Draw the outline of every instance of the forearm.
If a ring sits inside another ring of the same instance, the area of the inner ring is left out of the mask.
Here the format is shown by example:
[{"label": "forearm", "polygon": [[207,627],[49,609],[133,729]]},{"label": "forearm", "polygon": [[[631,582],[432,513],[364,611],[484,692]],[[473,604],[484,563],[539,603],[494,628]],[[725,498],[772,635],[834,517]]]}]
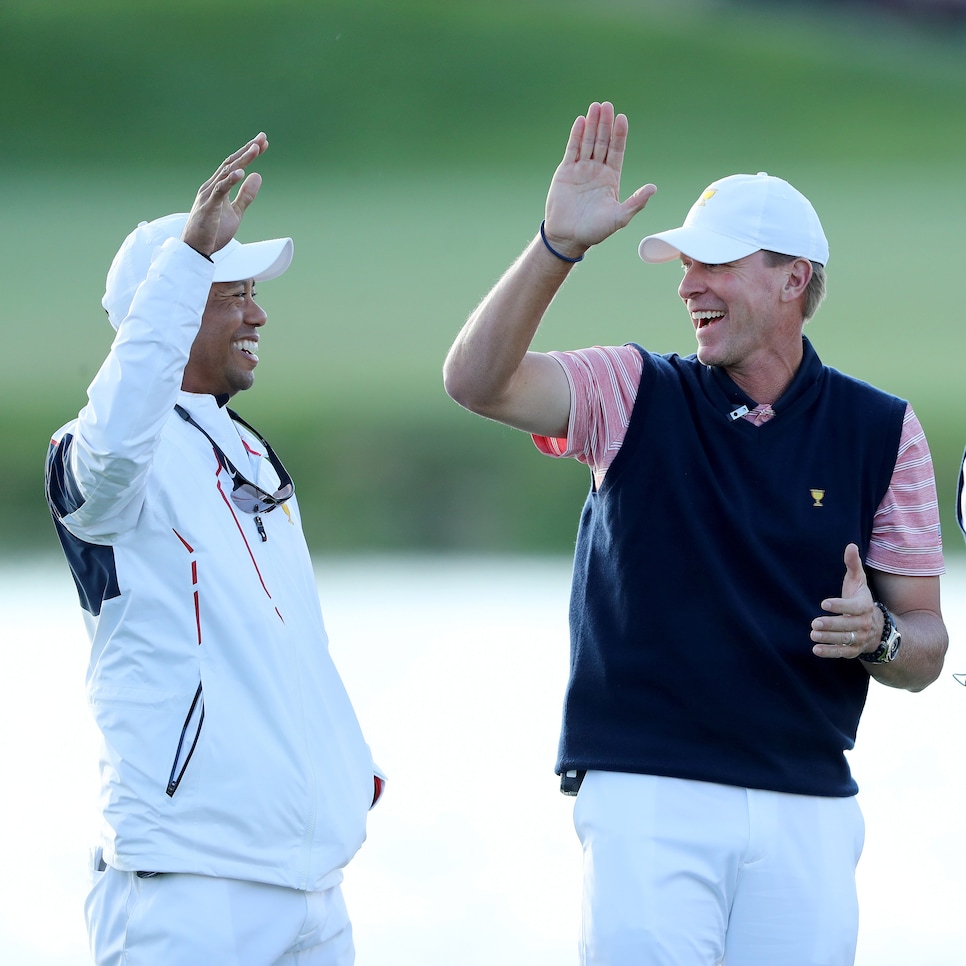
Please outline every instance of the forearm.
[{"label": "forearm", "polygon": [[[554,372],[558,365],[547,358],[539,359],[528,352],[541,320],[574,265],[552,255],[538,234],[467,320],[448,353],[443,370],[445,390],[454,400],[471,411],[532,431],[549,428],[533,425],[532,418],[521,415],[547,387],[544,376],[550,374],[550,382],[564,384]],[[559,430],[554,413],[552,431]]]},{"label": "forearm", "polygon": [[901,646],[895,660],[887,664],[873,664],[862,662],[873,678],[885,685],[913,691],[920,691],[936,680],[941,672],[948,643],[948,634],[941,614],[928,610],[913,610],[901,614],[893,612],[893,616],[902,638]]},{"label": "forearm", "polygon": [[856,544],[848,544],[845,554],[846,573],[841,597],[822,600],[821,607],[826,613],[812,621],[813,652],[820,658],[853,660],[876,652],[882,643],[888,643],[891,635],[883,636],[886,618],[877,601],[888,610],[901,636],[898,652],[892,660],[884,663],[861,662],[871,676],[888,686],[914,691],[922,690],[936,679],[941,671],[949,637],[941,613],[939,577],[889,573],[871,568],[866,574]]},{"label": "forearm", "polygon": [[559,437],[566,433],[570,409],[570,390],[566,375],[552,356],[528,351],[541,320],[573,265],[586,251],[626,225],[635,214],[643,208],[656,189],[652,183],[641,187],[622,203],[618,192],[627,136],[627,118],[615,112],[611,102],[594,103],[573,124],[564,154],[552,178],[545,208],[545,230],[536,237],[470,317],[451,348],[444,365],[444,386],[449,395],[467,409],[534,434]]},{"label": "forearm", "polygon": [[184,368],[203,311],[211,273],[210,265],[179,242],[172,242],[170,249],[162,253],[133,302],[130,315],[121,326],[110,353],[88,389],[88,404],[80,413],[71,454],[71,471],[86,501],[79,515],[91,523],[105,514],[116,515],[120,504],[135,497],[133,490],[151,462],[163,426],[177,400]]}]

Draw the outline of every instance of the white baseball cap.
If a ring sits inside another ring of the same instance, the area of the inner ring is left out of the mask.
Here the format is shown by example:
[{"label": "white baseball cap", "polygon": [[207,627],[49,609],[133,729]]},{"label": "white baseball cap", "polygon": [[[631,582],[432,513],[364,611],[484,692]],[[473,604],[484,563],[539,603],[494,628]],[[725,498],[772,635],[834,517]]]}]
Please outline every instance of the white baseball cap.
[{"label": "white baseball cap", "polygon": [[646,237],[640,242],[639,253],[644,262],[655,263],[669,261],[682,255],[707,264],[731,262],[762,249],[808,259],[825,266],[829,255],[829,247],[817,214],[806,197],[784,180],[760,172],[755,175],[737,174],[716,181],[708,186],[691,208],[682,226]]},{"label": "white baseball cap", "polygon": [[[136,291],[146,277],[159,249],[168,238],[180,238],[188,217],[187,212],[165,216],[150,222],[142,222],[125,239],[114,258],[107,276],[105,293],[101,301],[113,326],[116,330],[129,312]],[[213,282],[260,281],[279,277],[289,266],[293,256],[293,242],[291,238],[280,238],[244,244],[233,238],[221,249],[210,256],[215,265]]]}]

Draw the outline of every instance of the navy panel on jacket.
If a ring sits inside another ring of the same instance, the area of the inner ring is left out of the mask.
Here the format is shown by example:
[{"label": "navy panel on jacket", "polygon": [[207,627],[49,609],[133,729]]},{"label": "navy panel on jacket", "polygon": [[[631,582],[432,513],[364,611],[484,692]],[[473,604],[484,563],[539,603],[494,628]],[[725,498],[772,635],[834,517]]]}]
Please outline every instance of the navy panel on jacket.
[{"label": "navy panel on jacket", "polygon": [[48,451],[46,466],[46,489],[48,502],[56,530],[72,573],[81,606],[92,615],[99,615],[103,601],[120,596],[113,547],[91,544],[76,537],[63,526],[61,519],[80,508],[84,501],[69,468],[69,453],[74,437],[66,433],[57,445],[52,443]]}]

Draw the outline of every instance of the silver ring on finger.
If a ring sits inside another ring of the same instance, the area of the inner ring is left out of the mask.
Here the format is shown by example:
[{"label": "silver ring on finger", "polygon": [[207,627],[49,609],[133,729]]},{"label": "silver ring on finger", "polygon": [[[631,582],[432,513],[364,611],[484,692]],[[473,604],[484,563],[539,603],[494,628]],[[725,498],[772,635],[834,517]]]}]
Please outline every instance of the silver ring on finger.
[{"label": "silver ring on finger", "polygon": [[850,639],[847,645],[851,646],[855,644],[856,640],[855,632],[850,630]]}]

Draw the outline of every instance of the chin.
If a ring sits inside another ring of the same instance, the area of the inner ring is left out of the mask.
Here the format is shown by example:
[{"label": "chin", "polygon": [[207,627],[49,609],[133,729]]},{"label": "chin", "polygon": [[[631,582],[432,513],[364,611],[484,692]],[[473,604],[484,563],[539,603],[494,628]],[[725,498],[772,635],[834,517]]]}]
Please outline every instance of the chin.
[{"label": "chin", "polygon": [[227,391],[232,396],[240,392],[245,391],[253,387],[254,379],[250,374],[249,376],[232,380]]}]

